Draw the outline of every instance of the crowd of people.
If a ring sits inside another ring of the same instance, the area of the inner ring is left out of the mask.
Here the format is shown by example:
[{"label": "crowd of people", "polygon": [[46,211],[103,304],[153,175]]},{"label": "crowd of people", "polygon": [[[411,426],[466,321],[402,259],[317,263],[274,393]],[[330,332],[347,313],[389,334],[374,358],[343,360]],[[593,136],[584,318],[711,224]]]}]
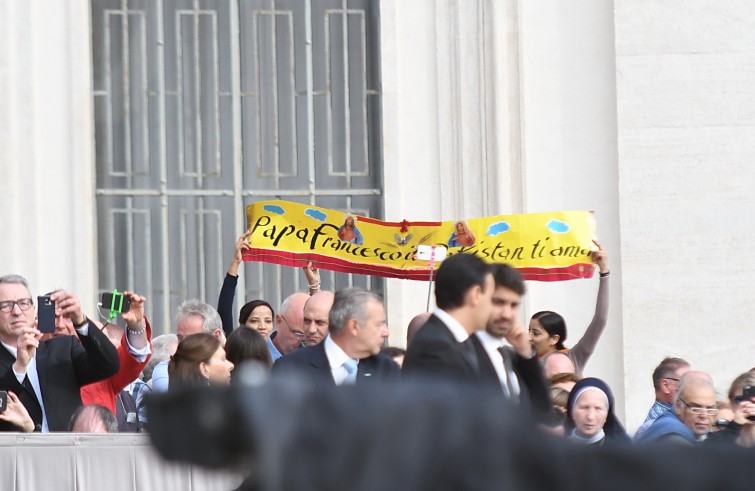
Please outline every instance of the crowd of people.
[{"label": "crowd of people", "polygon": [[286,297],[277,310],[261,298],[244,303],[236,314],[233,309],[238,273],[249,232],[239,237],[215,307],[196,298],[182,303],[175,314],[175,333],[154,337],[145,313],[146,299],[135,292],[125,292],[131,307],[119,317],[125,327],[86,316],[76,295],[62,289],[49,293],[55,306],[55,332],[43,335],[38,329],[35,305],[27,280],[18,275],[0,276],[0,390],[7,392],[7,407],[0,415],[0,430],[22,432],[135,432],[149,430],[149,415],[145,404],[148,394],[201,386],[237,384],[241,366],[251,366],[270,375],[271,384],[279,377],[296,376],[315,387],[395,383],[403,379],[431,378],[499,392],[529,416],[537,430],[577,444],[598,447],[648,445],[659,442],[690,446],[755,446],[755,371],[746,371],[734,379],[726,397],[718,398],[711,376],[678,357],[664,358],[651,376],[656,399],[640,429],[630,436],[616,415],[613,393],[604,379],[582,376],[607,324],[610,274],[606,251],[597,243],[592,258],[600,274],[595,313],[582,338],[568,348],[566,320],[553,310],[534,313],[527,328],[520,322],[519,309],[527,288],[519,271],[506,264],[489,264],[474,255],[460,253],[443,260],[435,278],[435,311],[419,313],[408,325],[406,349],[388,346],[387,314],[380,296],[359,288],[322,292],[317,268],[311,262],[303,269],[310,289]]}]

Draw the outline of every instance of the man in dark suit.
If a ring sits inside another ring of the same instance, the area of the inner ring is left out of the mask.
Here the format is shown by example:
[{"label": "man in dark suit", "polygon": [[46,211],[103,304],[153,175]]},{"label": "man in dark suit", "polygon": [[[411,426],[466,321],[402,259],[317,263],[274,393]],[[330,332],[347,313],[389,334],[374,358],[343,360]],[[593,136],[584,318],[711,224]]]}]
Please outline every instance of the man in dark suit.
[{"label": "man in dark suit", "polygon": [[382,300],[376,294],[357,288],[350,288],[337,292],[328,316],[329,334],[322,343],[298,349],[278,359],[273,366],[273,376],[283,373],[296,373],[307,377],[314,384],[320,386],[330,386],[356,383],[361,384],[376,380],[397,380],[400,372],[398,365],[388,356],[379,352],[388,334],[385,309]]},{"label": "man in dark suit", "polygon": [[[117,351],[104,334],[84,315],[78,297],[61,289],[52,294],[51,299],[55,304],[56,315],[70,320],[79,336],[59,336],[47,341],[40,341],[41,335],[36,325],[36,315],[26,279],[17,275],[0,276],[0,342],[4,345],[0,349],[0,389],[15,393],[30,415],[37,431],[66,431],[72,414],[82,404],[80,393],[81,386],[109,377],[119,370],[119,361]],[[0,431],[18,431],[18,427],[6,422],[0,422]]]},{"label": "man in dark suit", "polygon": [[[495,289],[493,293],[491,314],[484,331],[476,332],[473,339],[480,363],[481,378],[486,382],[501,389],[508,398],[523,405],[525,409],[532,411],[535,416],[549,414],[551,410],[548,388],[541,366],[531,345],[528,333],[518,320],[518,310],[525,291],[524,281],[519,271],[507,264],[492,264],[491,269],[495,283]],[[505,345],[506,340],[510,345]]]},{"label": "man in dark suit", "polygon": [[488,265],[481,259],[471,254],[458,253],[443,261],[437,273],[435,284],[436,309],[426,323],[417,333],[408,347],[402,370],[403,374],[446,378],[452,378],[458,380],[479,382],[479,362],[474,346],[469,340],[470,335],[485,328],[490,316],[492,295],[494,288],[494,281]]}]

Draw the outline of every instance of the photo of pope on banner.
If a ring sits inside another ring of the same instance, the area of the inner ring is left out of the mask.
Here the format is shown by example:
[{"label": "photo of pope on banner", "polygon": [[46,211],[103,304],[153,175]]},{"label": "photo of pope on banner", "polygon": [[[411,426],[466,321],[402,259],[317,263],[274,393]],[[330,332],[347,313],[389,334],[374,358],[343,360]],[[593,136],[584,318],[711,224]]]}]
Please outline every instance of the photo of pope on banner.
[{"label": "photo of pope on banner", "polygon": [[432,270],[441,266],[439,261],[428,262],[418,250],[422,246],[445,248],[448,256],[462,252],[474,254],[488,262],[507,263],[519,269],[527,280],[558,281],[592,277],[595,269],[590,256],[596,234],[594,213],[587,211],[568,211],[469,218],[443,222],[425,221],[388,222],[344,212],[285,201],[258,201],[246,207],[250,248],[244,252],[243,260],[265,262],[294,267],[303,267],[310,261],[316,262],[320,268],[341,272],[426,281],[430,279]]}]

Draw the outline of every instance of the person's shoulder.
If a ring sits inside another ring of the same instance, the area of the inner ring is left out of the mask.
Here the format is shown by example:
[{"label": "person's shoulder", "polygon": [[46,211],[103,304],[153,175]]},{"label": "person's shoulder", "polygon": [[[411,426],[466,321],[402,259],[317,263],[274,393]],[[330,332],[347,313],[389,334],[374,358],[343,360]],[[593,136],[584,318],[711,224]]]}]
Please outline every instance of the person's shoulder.
[{"label": "person's shoulder", "polygon": [[416,342],[430,341],[438,339],[451,340],[453,336],[450,331],[440,318],[434,315],[431,315],[426,322],[417,332],[412,340],[410,346]]},{"label": "person's shoulder", "polygon": [[390,371],[394,371],[398,373],[400,369],[399,365],[389,356],[383,353],[379,353],[366,359],[377,368],[381,370]]},{"label": "person's shoulder", "polygon": [[638,443],[656,442],[683,439],[690,442],[694,442],[694,435],[690,429],[671,411],[667,411],[656,419],[647,429],[640,439],[638,439]]},{"label": "person's shoulder", "polygon": [[320,352],[324,352],[324,348],[319,344],[317,345],[299,348],[292,352],[277,359],[273,365],[273,369],[280,369],[281,367],[298,366],[307,364]]}]

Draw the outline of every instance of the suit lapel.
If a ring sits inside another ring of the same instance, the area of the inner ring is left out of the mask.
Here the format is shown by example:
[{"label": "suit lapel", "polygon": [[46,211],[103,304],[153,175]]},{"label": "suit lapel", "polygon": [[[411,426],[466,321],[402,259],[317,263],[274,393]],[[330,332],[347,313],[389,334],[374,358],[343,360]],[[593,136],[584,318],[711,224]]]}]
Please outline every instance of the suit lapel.
[{"label": "suit lapel", "polygon": [[12,369],[12,366],[15,361],[15,359],[11,353],[3,346],[0,346],[0,365],[7,369]]},{"label": "suit lapel", "polygon": [[316,345],[312,351],[312,355],[310,359],[310,364],[315,368],[320,371],[335,385],[335,381],[333,379],[331,367],[326,355],[323,341]]},{"label": "suit lapel", "polygon": [[474,333],[470,338],[474,338],[470,341],[474,344],[478,359],[480,368],[480,375],[484,378],[494,382],[499,385],[500,383],[497,372],[490,357],[484,347],[481,340]]},{"label": "suit lapel", "polygon": [[48,362],[49,358],[48,347],[49,341],[40,343],[35,356],[37,374],[41,393],[46,394],[46,387],[48,372]]}]

